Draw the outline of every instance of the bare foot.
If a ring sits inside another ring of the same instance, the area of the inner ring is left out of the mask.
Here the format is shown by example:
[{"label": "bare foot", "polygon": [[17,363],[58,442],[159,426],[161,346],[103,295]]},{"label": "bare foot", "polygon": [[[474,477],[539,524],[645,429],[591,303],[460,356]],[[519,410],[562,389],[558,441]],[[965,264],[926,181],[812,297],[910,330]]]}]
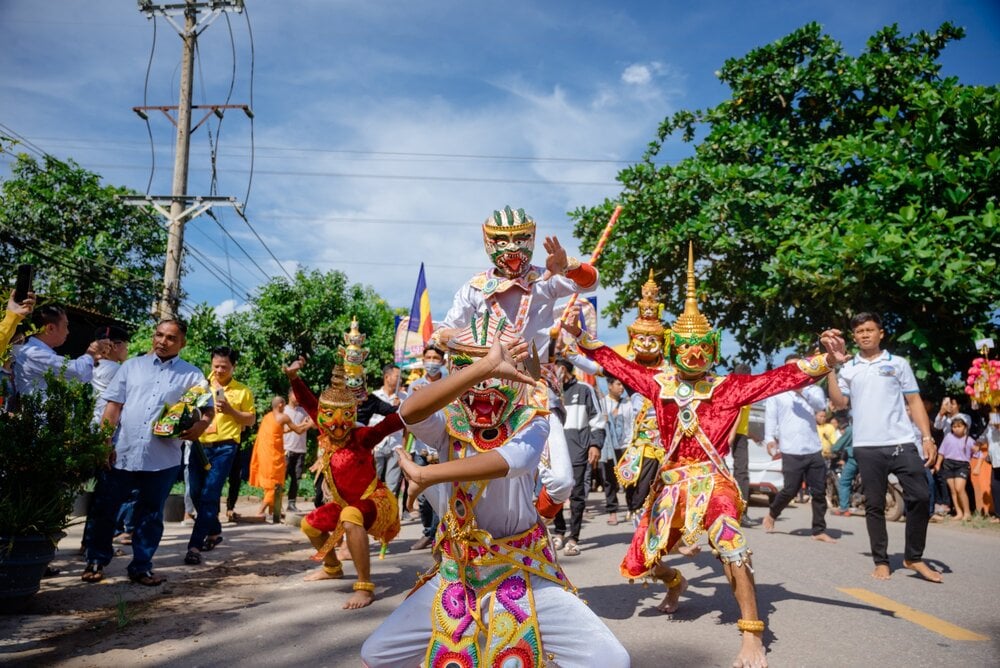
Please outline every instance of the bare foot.
[{"label": "bare foot", "polygon": [[821,533],[812,536],[812,539],[820,542],[831,543],[835,543],[838,541],[826,533]]},{"label": "bare foot", "polygon": [[373,601],[375,597],[373,592],[363,590],[359,590],[354,592],[347,602],[343,605],[343,609],[357,609],[369,606]]},{"label": "bare foot", "polygon": [[763,517],[762,525],[764,529],[768,534],[774,532],[775,520],[769,513]]},{"label": "bare foot", "polygon": [[342,571],[338,573],[329,573],[323,568],[311,572],[304,577],[304,581],[317,581],[343,578],[343,574]]},{"label": "bare foot", "polygon": [[871,575],[874,579],[881,580],[889,580],[891,576],[890,568],[888,564],[877,564],[874,570]]},{"label": "bare foot", "polygon": [[349,551],[346,546],[340,545],[342,546],[337,547],[335,553],[337,558],[341,561],[351,561],[352,559],[351,555]]},{"label": "bare foot", "polygon": [[688,581],[682,576],[681,582],[676,586],[672,588],[668,588],[666,596],[657,608],[661,613],[670,614],[676,612],[679,607],[679,598],[685,592],[688,587]]},{"label": "bare foot", "polygon": [[943,580],[940,573],[931,569],[924,561],[910,561],[904,560],[902,565],[906,568],[914,571],[924,579],[930,582],[937,583],[941,583]]},{"label": "bare foot", "polygon": [[745,631],[743,634],[740,652],[734,660],[732,664],[733,668],[767,668],[766,652],[760,636],[754,632]]},{"label": "bare foot", "polygon": [[677,552],[687,557],[692,558],[700,553],[701,549],[700,545],[696,545],[690,546],[682,545],[677,548]]}]

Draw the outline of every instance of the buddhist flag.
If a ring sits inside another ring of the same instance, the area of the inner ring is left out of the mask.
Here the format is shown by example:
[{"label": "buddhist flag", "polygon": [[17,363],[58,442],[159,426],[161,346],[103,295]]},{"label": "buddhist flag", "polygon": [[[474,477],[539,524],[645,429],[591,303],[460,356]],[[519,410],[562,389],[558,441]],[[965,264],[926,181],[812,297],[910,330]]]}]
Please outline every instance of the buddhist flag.
[{"label": "buddhist flag", "polygon": [[419,334],[423,343],[427,342],[433,331],[433,323],[431,315],[428,289],[426,283],[423,263],[421,263],[417,284],[409,316],[408,331]]}]

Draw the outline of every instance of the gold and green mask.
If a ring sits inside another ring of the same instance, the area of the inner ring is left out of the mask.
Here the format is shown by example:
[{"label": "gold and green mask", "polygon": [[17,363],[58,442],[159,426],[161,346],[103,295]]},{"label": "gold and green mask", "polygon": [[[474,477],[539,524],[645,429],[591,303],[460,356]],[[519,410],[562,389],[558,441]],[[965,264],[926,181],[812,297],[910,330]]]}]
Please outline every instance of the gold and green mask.
[{"label": "gold and green mask", "polygon": [[485,249],[499,274],[507,278],[519,278],[529,271],[534,245],[536,224],[522,209],[513,210],[508,206],[503,209],[495,211],[482,225]]}]

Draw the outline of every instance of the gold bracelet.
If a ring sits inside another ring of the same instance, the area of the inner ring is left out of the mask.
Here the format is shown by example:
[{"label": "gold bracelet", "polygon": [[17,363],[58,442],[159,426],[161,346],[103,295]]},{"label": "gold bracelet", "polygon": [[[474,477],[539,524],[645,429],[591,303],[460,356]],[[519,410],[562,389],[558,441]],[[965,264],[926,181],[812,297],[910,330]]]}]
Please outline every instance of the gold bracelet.
[{"label": "gold bracelet", "polygon": [[375,584],[372,582],[358,581],[353,584],[353,591],[366,591],[374,593],[375,589]]},{"label": "gold bracelet", "polygon": [[761,620],[749,620],[740,618],[737,622],[737,627],[742,633],[747,631],[756,633],[765,631],[765,623]]}]

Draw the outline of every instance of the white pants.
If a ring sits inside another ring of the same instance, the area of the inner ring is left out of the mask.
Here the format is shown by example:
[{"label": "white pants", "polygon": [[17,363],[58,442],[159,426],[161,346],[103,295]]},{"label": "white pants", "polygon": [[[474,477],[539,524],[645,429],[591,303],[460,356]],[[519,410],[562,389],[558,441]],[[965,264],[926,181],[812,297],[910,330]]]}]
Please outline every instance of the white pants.
[{"label": "white pants", "polygon": [[[551,654],[556,665],[562,668],[591,668],[596,665],[605,668],[628,668],[630,660],[627,652],[610,630],[578,597],[553,582],[534,576],[530,576],[543,651],[546,656]],[[431,607],[440,582],[440,575],[436,575],[406,600],[385,620],[365,642],[361,651],[363,663],[369,668],[411,668],[421,666],[425,656],[431,633]]]}]

